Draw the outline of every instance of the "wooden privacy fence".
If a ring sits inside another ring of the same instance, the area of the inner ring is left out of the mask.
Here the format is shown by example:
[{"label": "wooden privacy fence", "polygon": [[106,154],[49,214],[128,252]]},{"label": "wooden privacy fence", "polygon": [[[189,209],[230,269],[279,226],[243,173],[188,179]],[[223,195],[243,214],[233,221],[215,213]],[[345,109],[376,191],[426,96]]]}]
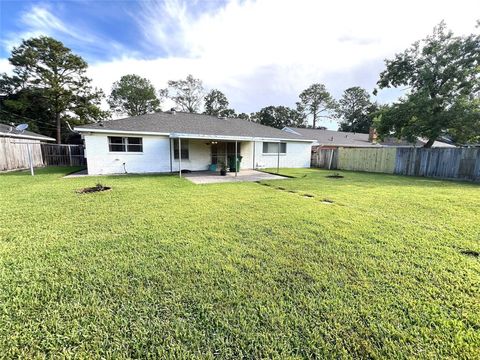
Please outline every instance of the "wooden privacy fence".
[{"label": "wooden privacy fence", "polygon": [[6,137],[0,137],[0,171],[10,170],[25,169],[29,168],[29,164],[28,147],[30,147],[33,164],[34,167],[49,166],[86,166],[86,160],[84,157],[84,149],[83,145],[69,145],[47,144],[42,144],[37,140],[26,139]]},{"label": "wooden privacy fence", "polygon": [[338,168],[345,170],[386,173],[393,173],[395,166],[396,148],[340,148],[338,158]]},{"label": "wooden privacy fence", "polygon": [[396,174],[417,176],[434,177],[450,179],[458,179],[480,181],[480,148],[450,148],[446,149],[438,148],[429,149],[405,148],[398,148],[397,153],[396,162],[394,172]]},{"label": "wooden privacy fence", "polygon": [[30,146],[31,154],[34,167],[43,166],[43,162],[41,146],[40,142],[37,140],[31,140],[7,137],[0,137],[0,171],[21,169],[25,169],[29,167],[28,145]]},{"label": "wooden privacy fence", "polygon": [[330,162],[325,160],[332,156],[332,149],[315,148],[312,152],[312,167],[346,170],[385,173],[402,175],[419,176],[449,179],[456,179],[476,181],[480,181],[480,148],[433,148],[429,149],[421,148],[382,147],[384,148],[338,148],[334,150],[332,166],[329,167]]},{"label": "wooden privacy fence", "polygon": [[323,149],[313,147],[311,155],[311,161],[312,167],[316,167],[328,169],[337,169],[338,152],[335,148],[327,149],[323,148]]},{"label": "wooden privacy fence", "polygon": [[86,160],[84,156],[84,149],[83,145],[70,145],[48,144],[41,144],[42,151],[44,164],[50,166],[86,166]]}]

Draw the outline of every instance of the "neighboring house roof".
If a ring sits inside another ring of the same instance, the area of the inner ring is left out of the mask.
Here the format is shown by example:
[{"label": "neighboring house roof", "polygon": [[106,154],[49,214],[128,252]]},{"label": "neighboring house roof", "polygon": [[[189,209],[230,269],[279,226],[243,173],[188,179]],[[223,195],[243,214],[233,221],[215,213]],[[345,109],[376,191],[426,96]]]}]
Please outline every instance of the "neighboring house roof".
[{"label": "neighboring house roof", "polygon": [[247,139],[258,138],[281,140],[304,141],[313,142],[314,140],[300,135],[283,131],[282,130],[241,119],[233,118],[219,118],[215,116],[206,115],[182,112],[161,112],[155,113],[92,124],[77,126],[74,129],[80,132],[88,132],[136,134],[168,135],[172,137],[205,138],[233,139],[238,138],[243,138]]},{"label": "neighboring house roof", "polygon": [[[322,129],[300,128],[286,127],[282,129],[287,132],[296,133],[303,136],[314,139],[320,146],[334,146],[357,147],[385,146],[408,147],[417,146],[415,147],[420,147],[424,146],[427,140],[419,138],[417,139],[416,143],[411,143],[405,140],[401,140],[396,138],[387,138],[375,144],[369,141],[369,134],[346,132]],[[439,141],[435,141],[432,147],[447,147],[454,148],[454,145]]]},{"label": "neighboring house roof", "polygon": [[311,138],[315,140],[319,145],[326,146],[355,146],[359,147],[372,146],[376,146],[369,141],[369,135],[367,134],[360,133],[342,132],[338,131],[321,129],[301,128],[286,127],[282,130],[292,133],[296,133],[305,137]]},{"label": "neighboring house roof", "polygon": [[24,130],[25,131],[17,131],[14,126],[9,125],[0,123],[0,137],[12,137],[16,138],[29,139],[45,141],[55,141],[55,139],[50,137],[46,136],[33,132]]},{"label": "neighboring house roof", "polygon": [[[379,143],[383,146],[409,147],[415,146],[416,147],[422,147],[426,144],[428,140],[420,138],[419,137],[415,143],[411,143],[407,141],[402,139],[392,138],[385,138],[384,140]],[[457,147],[455,145],[440,141],[435,141],[432,146],[434,148],[453,148]]]}]

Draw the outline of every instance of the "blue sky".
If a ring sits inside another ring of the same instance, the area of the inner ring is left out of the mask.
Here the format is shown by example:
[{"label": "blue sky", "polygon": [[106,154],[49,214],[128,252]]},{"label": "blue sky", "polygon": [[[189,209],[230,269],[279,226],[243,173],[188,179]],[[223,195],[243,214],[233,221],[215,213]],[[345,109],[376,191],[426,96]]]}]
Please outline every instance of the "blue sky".
[{"label": "blue sky", "polygon": [[[144,48],[142,42],[138,41],[142,34],[135,21],[134,14],[140,10],[140,4],[133,1],[68,1],[64,2],[56,1],[1,1],[1,33],[9,42],[18,39],[18,35],[31,29],[47,30],[48,26],[41,24],[41,14],[37,14],[37,24],[34,19],[29,17],[35,10],[48,12],[72,28],[80,30],[78,39],[64,32],[49,30],[56,33],[57,37],[64,42],[76,52],[80,54],[88,61],[105,61],[121,55],[122,48],[107,50],[109,43],[114,42],[120,44],[126,50],[148,57],[164,56],[160,48],[153,52]],[[82,29],[87,35],[94,34],[98,37],[99,42],[92,42],[82,38]],[[0,51],[0,56],[5,57],[10,53],[4,45]],[[48,22],[48,17],[44,20]]]},{"label": "blue sky", "polygon": [[[358,85],[372,91],[384,66],[384,60],[403,50],[416,40],[425,38],[443,18],[455,33],[462,34],[478,31],[474,26],[480,15],[480,2],[467,0],[392,1],[370,0],[365,1],[345,0],[328,1],[304,0],[218,0],[78,1],[16,1],[0,0],[0,72],[11,70],[6,60],[13,46],[18,45],[23,38],[41,35],[53,36],[89,62],[88,74],[96,85],[109,94],[113,82],[125,74],[136,73],[150,79],[158,89],[165,87],[168,80],[182,78],[190,74],[202,79],[207,89],[217,88],[225,92],[234,108],[240,112],[252,112],[269,105],[294,106],[300,92],[311,84],[317,82],[324,82],[334,97],[339,98],[345,88]],[[381,102],[391,102],[403,93],[400,89],[382,90],[374,100]],[[334,121],[327,121],[323,124],[332,129],[338,127]]]}]

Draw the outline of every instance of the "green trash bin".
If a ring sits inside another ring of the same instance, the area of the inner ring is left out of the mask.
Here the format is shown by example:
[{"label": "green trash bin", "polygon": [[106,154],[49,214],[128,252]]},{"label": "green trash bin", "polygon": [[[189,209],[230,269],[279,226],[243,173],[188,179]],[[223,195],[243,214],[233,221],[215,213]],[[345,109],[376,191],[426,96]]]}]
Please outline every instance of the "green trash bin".
[{"label": "green trash bin", "polygon": [[235,167],[235,156],[229,156],[228,160],[229,164],[229,168],[230,172],[240,171],[240,165],[242,158],[242,156],[237,156],[237,163]]}]

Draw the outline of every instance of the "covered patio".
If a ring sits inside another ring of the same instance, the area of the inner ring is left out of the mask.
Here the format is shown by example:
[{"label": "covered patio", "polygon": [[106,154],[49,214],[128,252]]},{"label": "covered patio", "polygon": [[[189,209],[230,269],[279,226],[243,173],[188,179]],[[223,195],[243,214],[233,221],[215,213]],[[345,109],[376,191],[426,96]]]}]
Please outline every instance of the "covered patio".
[{"label": "covered patio", "polygon": [[[255,137],[233,136],[219,136],[173,133],[169,135],[170,145],[170,173],[178,172],[180,177],[186,176],[192,172],[196,173],[200,172],[209,178],[219,176],[220,170],[229,171],[228,177],[241,177],[245,179],[252,175],[265,174],[258,172],[245,172],[247,170],[267,167],[261,162],[259,165],[257,152],[262,151],[262,147],[264,139]],[[281,141],[276,139],[268,139],[268,143],[270,147],[274,146],[275,150],[269,154],[275,161],[277,172],[280,166],[281,149],[283,149]],[[257,151],[257,143],[261,145]],[[257,181],[255,180],[242,180],[245,181]],[[213,181],[216,182],[226,182],[224,181]]]},{"label": "covered patio", "polygon": [[183,174],[183,177],[196,184],[228,183],[231,182],[252,182],[264,180],[276,180],[287,179],[286,177],[255,170],[246,169],[236,173],[229,173],[225,176],[221,176],[218,172],[212,172],[206,171],[186,173]]}]

